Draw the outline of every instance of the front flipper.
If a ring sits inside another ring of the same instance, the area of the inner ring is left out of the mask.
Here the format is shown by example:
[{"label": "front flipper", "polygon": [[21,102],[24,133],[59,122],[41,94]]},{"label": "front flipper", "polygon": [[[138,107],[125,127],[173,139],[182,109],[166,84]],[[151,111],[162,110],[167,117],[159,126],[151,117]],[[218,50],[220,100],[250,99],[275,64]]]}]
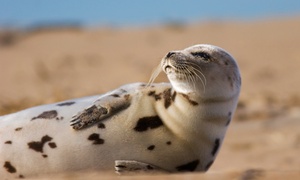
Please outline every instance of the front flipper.
[{"label": "front flipper", "polygon": [[91,125],[95,124],[104,119],[115,114],[120,111],[125,109],[130,106],[131,102],[131,96],[125,91],[116,90],[111,93],[104,96],[94,102],[91,106],[80,112],[76,115],[72,117],[70,126],[72,126],[74,130],[79,130],[87,127]]},{"label": "front flipper", "polygon": [[141,173],[167,173],[167,171],[160,168],[156,166],[141,162],[130,160],[116,160],[115,163],[115,172],[120,175],[127,175]]},{"label": "front flipper", "polygon": [[72,129],[78,130],[93,124],[97,122],[107,115],[108,113],[108,109],[104,107],[97,107],[96,105],[92,105],[92,106],[88,108],[76,115],[72,117],[70,126],[71,125],[74,128]]}]

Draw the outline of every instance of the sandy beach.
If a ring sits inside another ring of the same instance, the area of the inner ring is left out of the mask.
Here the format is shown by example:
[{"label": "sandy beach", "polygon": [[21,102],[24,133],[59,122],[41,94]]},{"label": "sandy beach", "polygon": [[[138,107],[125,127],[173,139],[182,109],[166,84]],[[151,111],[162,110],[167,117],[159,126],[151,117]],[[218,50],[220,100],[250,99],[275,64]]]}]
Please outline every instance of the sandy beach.
[{"label": "sandy beach", "polygon": [[[294,179],[300,178],[300,79],[300,32],[300,17],[280,19],[268,19],[244,22],[230,21],[226,22],[220,21],[191,24],[169,24],[153,27],[118,28],[108,27],[102,27],[91,29],[76,27],[46,28],[23,31],[8,31],[0,30],[0,116],[37,105],[55,102],[68,99],[103,93],[127,83],[136,82],[148,82],[152,71],[168,51],[181,49],[196,44],[212,44],[222,47],[232,54],[238,62],[242,76],[242,88],[238,107],[222,148],[215,162],[207,173],[168,175],[157,176],[156,178],[165,179]],[[76,174],[58,175],[57,178],[66,179],[75,179],[79,176],[94,179],[101,177],[109,179],[119,178],[114,175],[94,172]],[[166,76],[162,73],[154,82],[162,82],[167,81]],[[154,177],[142,175],[146,180]],[[125,179],[134,177],[121,177]]]}]

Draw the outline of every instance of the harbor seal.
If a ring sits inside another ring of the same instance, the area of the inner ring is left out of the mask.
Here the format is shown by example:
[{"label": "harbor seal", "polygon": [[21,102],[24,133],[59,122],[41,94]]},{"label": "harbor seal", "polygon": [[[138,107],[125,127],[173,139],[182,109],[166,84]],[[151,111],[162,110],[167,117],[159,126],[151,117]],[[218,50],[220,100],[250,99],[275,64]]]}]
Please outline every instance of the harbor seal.
[{"label": "harbor seal", "polygon": [[216,46],[199,44],[182,50],[168,52],[159,64],[159,70],[152,79],[163,69],[171,83],[136,83],[125,85],[105,94],[88,97],[35,107],[0,117],[0,173],[2,178],[20,178],[49,173],[71,172],[88,169],[102,171],[115,169],[116,173],[147,172],[178,172],[207,171],[214,161],[223,141],[227,129],[237,105],[241,84],[241,78],[237,64],[233,57],[224,50]]}]

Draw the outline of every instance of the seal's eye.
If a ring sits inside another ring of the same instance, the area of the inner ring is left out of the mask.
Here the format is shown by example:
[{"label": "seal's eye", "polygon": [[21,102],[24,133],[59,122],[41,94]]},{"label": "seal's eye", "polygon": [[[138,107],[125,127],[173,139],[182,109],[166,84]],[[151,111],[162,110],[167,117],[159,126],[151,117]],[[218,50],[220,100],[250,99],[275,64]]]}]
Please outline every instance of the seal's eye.
[{"label": "seal's eye", "polygon": [[199,57],[206,61],[209,61],[210,57],[211,56],[204,52],[192,52],[191,54],[196,57]]}]

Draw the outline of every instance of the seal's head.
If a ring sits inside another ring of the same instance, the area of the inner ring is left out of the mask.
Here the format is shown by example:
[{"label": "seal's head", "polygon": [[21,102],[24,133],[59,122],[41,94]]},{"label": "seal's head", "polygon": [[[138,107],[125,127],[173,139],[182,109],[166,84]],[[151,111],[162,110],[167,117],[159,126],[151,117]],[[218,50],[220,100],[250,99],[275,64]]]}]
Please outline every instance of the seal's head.
[{"label": "seal's head", "polygon": [[199,95],[203,98],[225,98],[232,97],[239,93],[240,90],[241,80],[238,67],[233,57],[224,50],[218,47],[210,45],[201,44],[199,45],[195,45],[179,51],[171,51],[165,56],[161,62],[161,66],[163,70],[167,75],[170,82],[175,90],[182,93]]}]

